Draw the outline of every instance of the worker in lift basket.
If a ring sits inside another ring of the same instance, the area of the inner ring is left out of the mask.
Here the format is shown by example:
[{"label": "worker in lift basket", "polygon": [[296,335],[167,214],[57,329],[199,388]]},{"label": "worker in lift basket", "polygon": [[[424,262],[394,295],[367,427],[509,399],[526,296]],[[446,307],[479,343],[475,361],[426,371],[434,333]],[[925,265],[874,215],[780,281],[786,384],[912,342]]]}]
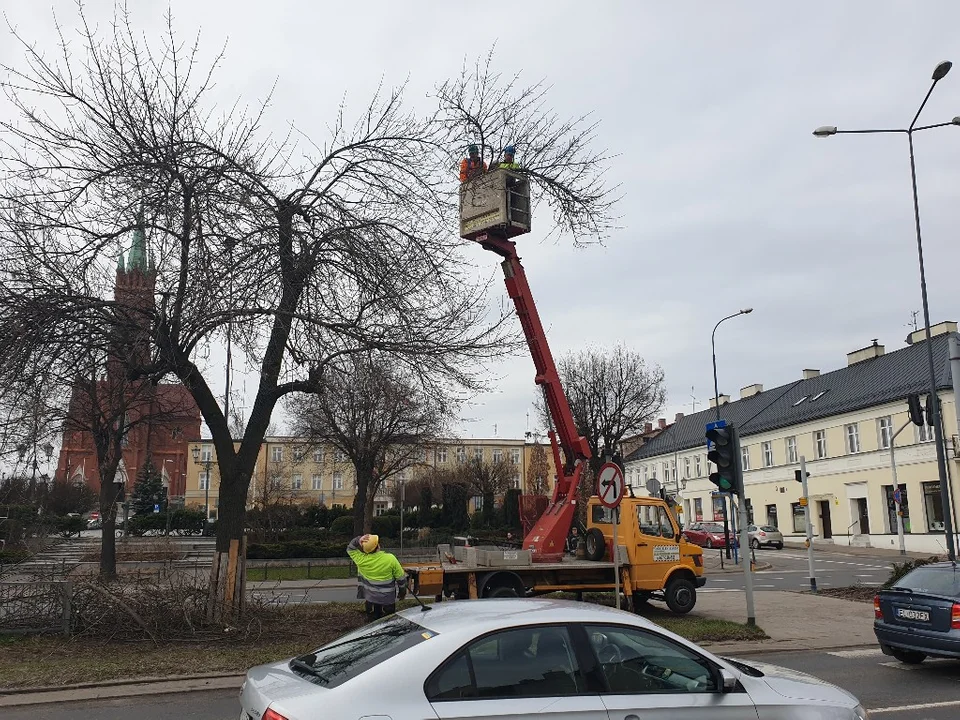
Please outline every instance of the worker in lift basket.
[{"label": "worker in lift basket", "polygon": [[519,163],[515,162],[515,149],[513,145],[507,145],[503,150],[503,161],[496,163],[491,166],[491,170],[499,169],[516,170],[520,169]]},{"label": "worker in lift basket", "polygon": [[480,176],[487,170],[487,166],[481,159],[477,145],[471,144],[468,149],[468,157],[463,159],[460,166],[460,182],[463,183]]},{"label": "worker in lift basket", "polygon": [[378,536],[374,534],[366,534],[353,539],[347,546],[347,554],[358,567],[358,598],[365,600],[365,612],[375,620],[395,612],[397,599],[402,599],[406,596],[407,580],[406,573],[395,556],[380,549]]}]

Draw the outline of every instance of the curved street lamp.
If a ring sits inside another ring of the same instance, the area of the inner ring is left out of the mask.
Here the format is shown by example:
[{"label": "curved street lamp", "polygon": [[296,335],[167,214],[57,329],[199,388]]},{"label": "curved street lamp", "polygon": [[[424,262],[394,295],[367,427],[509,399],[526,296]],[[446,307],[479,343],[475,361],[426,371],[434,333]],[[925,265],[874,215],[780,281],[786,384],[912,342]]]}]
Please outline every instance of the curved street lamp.
[{"label": "curved street lamp", "polygon": [[[930,330],[930,317],[923,254],[918,195],[913,137],[914,132],[949,126],[960,126],[960,116],[956,116],[950,121],[921,126],[917,126],[917,121],[938,82],[948,74],[953,65],[950,61],[943,61],[937,65],[931,76],[932,83],[908,128],[848,130],[840,130],[835,126],[822,126],[813,131],[814,136],[822,138],[840,134],[906,134],[908,141],[916,238],[920,277],[920,286],[925,328],[929,381],[929,394],[937,399],[937,381]],[[956,561],[956,549],[954,544],[949,481],[946,465],[943,431],[941,424],[939,403],[933,401],[930,421],[934,427],[937,461],[944,520],[944,531],[949,560]]]}]

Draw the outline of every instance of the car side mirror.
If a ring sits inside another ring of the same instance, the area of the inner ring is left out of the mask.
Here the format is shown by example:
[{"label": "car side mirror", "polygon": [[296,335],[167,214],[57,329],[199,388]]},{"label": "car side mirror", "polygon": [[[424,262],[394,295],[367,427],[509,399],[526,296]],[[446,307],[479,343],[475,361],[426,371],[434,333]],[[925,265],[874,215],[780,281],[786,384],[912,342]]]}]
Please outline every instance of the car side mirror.
[{"label": "car side mirror", "polygon": [[722,692],[726,693],[733,692],[737,687],[738,681],[735,675],[730,671],[725,668],[720,668],[720,673],[722,681]]},{"label": "car side mirror", "polygon": [[678,532],[675,537],[675,540],[678,545],[680,543],[682,538],[682,534]]}]

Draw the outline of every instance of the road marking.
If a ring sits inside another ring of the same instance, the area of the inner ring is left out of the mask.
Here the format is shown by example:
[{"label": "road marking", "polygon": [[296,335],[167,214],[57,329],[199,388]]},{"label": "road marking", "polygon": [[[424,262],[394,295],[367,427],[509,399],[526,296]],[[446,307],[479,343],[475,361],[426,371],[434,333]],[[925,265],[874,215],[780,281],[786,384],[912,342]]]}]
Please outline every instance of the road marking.
[{"label": "road marking", "polygon": [[946,701],[909,705],[895,706],[871,709],[868,711],[872,714],[876,714],[930,709],[947,707],[960,706],[960,700]]},{"label": "road marking", "polygon": [[866,657],[870,656],[883,655],[881,648],[868,648],[866,649],[844,650],[827,652],[826,654],[837,657],[845,658]]},{"label": "road marking", "polygon": [[705,588],[698,590],[698,594],[705,593],[710,593],[733,592],[741,592],[743,588]]},{"label": "road marking", "polygon": [[754,586],[754,587],[759,588],[774,588],[777,586],[770,584],[759,584]]}]

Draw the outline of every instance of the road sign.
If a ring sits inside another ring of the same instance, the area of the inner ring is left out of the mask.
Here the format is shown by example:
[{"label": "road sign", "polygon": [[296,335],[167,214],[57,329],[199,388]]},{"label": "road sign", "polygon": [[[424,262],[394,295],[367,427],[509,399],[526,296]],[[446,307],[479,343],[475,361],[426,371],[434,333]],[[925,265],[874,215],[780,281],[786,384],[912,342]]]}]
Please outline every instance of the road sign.
[{"label": "road sign", "polygon": [[[705,429],[707,431],[717,428],[724,428],[727,426],[727,422],[724,420],[719,420],[707,423],[706,422]],[[710,440],[707,440],[707,449],[710,450],[713,444]]]},{"label": "road sign", "polygon": [[801,507],[805,507],[808,505],[808,501],[807,497],[800,497],[799,500],[799,504]]},{"label": "road sign", "polygon": [[893,496],[895,503],[900,504],[902,501],[902,493],[900,489],[899,488],[894,491]]},{"label": "road sign", "polygon": [[597,479],[597,494],[601,504],[609,508],[615,508],[620,504],[626,489],[622,470],[615,463],[607,462],[600,468]]},{"label": "road sign", "polygon": [[155,513],[159,513],[160,511],[160,505],[155,503],[153,511]]}]

